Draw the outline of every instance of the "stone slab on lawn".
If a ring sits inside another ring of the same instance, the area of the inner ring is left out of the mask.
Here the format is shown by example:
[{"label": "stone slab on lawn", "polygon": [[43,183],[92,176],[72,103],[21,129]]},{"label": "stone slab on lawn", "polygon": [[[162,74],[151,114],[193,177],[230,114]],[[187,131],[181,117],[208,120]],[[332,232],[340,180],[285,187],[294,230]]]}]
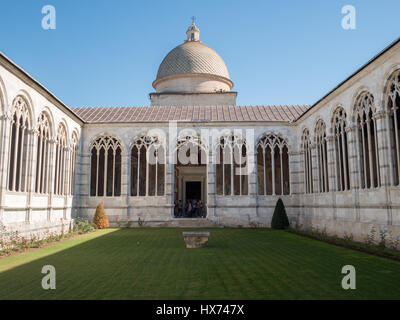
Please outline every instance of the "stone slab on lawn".
[{"label": "stone slab on lawn", "polygon": [[210,235],[210,232],[183,232],[183,235],[186,246],[186,248],[200,248],[204,247],[207,242]]}]

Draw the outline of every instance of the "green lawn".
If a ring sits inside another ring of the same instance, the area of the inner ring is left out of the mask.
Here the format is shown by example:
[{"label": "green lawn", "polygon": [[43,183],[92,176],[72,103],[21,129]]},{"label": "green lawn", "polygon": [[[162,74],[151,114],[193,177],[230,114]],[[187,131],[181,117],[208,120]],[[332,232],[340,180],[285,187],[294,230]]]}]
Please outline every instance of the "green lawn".
[{"label": "green lawn", "polygon": [[[286,232],[266,229],[210,229],[211,236],[207,247],[202,249],[186,249],[183,244],[182,229],[108,229],[79,237],[47,247],[0,259],[0,299],[400,299],[400,263],[297,236]],[[341,287],[341,268],[345,265],[354,265],[357,272],[357,289],[344,291]],[[53,265],[57,272],[57,289],[46,291],[41,288],[41,270],[44,265]]]}]

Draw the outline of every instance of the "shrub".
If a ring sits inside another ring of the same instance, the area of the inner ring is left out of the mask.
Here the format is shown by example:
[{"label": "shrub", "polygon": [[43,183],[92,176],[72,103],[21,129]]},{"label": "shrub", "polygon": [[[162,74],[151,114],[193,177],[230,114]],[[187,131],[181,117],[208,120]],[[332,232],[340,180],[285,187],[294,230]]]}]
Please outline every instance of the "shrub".
[{"label": "shrub", "polygon": [[271,226],[274,229],[285,229],[289,227],[289,222],[284,205],[282,200],[279,198],[276,205],[272,219]]},{"label": "shrub", "polygon": [[77,219],[76,221],[75,219],[74,232],[76,232],[79,234],[87,233],[93,231],[94,231],[94,223],[92,223],[86,220]]},{"label": "shrub", "polygon": [[95,228],[98,229],[103,229],[109,227],[109,222],[107,217],[102,203],[100,202],[96,209],[96,211],[93,220],[94,225],[95,223]]}]

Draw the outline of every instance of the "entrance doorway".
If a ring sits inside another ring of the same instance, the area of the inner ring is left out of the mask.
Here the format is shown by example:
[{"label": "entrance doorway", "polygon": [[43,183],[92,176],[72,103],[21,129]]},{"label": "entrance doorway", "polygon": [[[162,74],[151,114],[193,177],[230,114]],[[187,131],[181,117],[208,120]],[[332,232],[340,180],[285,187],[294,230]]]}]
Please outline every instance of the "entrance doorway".
[{"label": "entrance doorway", "polygon": [[202,185],[201,181],[186,181],[185,191],[186,197],[186,201],[197,200],[201,200],[202,198]]},{"label": "entrance doorway", "polygon": [[190,136],[186,136],[178,140],[178,144],[175,155],[177,161],[175,165],[174,176],[174,200],[175,204],[174,217],[178,218],[197,218],[206,216],[207,198],[207,169],[205,148],[202,146],[197,137]]}]

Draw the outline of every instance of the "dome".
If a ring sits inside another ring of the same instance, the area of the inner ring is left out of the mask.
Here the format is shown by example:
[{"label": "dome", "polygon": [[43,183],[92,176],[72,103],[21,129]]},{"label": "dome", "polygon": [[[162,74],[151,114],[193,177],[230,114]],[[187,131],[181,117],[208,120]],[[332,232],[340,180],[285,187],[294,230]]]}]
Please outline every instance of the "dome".
[{"label": "dome", "polygon": [[163,60],[159,68],[157,76],[157,80],[167,76],[182,74],[196,73],[197,74],[207,74],[214,75],[230,79],[228,70],[224,62],[216,51],[198,41],[188,41],[173,49]]},{"label": "dome", "polygon": [[233,83],[231,82],[228,70],[225,63],[215,50],[204,44],[199,39],[200,32],[196,25],[192,24],[187,31],[187,41],[171,50],[163,60],[158,70],[157,77],[153,84],[154,88],[161,79],[179,76],[180,75],[186,77],[190,75],[207,76],[214,79],[219,79],[227,83],[231,84],[230,87],[233,87]]}]

